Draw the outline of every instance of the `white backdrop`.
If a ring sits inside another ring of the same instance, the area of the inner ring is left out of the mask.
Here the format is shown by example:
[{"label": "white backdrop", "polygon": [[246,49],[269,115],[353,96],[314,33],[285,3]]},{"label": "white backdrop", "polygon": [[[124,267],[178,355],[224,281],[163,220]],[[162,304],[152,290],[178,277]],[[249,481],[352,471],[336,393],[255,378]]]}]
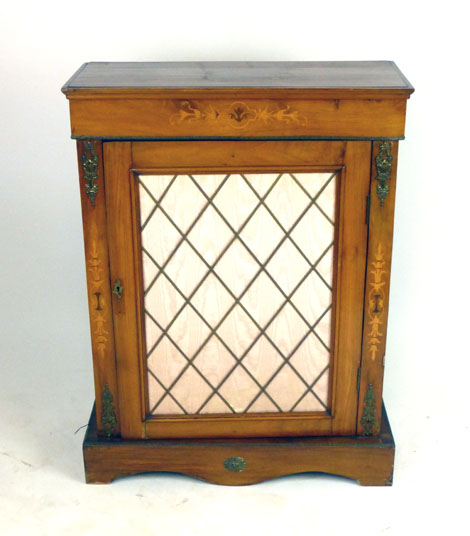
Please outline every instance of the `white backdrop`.
[{"label": "white backdrop", "polygon": [[[274,535],[297,532],[322,535],[359,535],[465,534],[469,441],[468,392],[468,220],[469,175],[468,166],[468,30],[462,2],[451,0],[442,5],[404,1],[387,2],[244,1],[155,2],[133,1],[29,2],[20,0],[0,6],[0,160],[2,168],[0,199],[0,533],[5,534],[146,534],[199,535],[253,533]],[[80,448],[84,430],[74,431],[87,422],[93,398],[92,375],[75,145],[70,136],[67,102],[59,88],[84,61],[203,60],[383,60],[394,60],[417,90],[409,101],[405,141],[400,144],[394,251],[384,397],[397,444],[394,487],[390,488],[363,488],[344,478],[319,475],[290,476],[247,488],[218,487],[178,475],[145,475],[121,479],[108,486],[85,486]]]}]

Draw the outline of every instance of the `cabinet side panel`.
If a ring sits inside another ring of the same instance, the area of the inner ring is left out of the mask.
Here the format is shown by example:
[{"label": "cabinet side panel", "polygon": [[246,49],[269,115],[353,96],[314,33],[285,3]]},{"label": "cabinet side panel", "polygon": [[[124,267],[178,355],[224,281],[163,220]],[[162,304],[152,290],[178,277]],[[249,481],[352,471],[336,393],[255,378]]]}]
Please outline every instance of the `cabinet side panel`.
[{"label": "cabinet side panel", "polygon": [[381,420],[382,394],[388,310],[394,211],[398,146],[398,141],[382,141],[373,143],[370,196],[370,209],[369,240],[366,279],[361,373],[358,413],[358,434],[374,435],[379,433]]},{"label": "cabinet side panel", "polygon": [[[120,431],[118,395],[117,391],[115,353],[110,288],[108,246],[106,226],[106,203],[104,185],[102,141],[77,141],[80,190],[83,224],[89,311],[94,373],[97,420],[99,434],[118,435]],[[103,414],[103,403],[105,407]]]}]

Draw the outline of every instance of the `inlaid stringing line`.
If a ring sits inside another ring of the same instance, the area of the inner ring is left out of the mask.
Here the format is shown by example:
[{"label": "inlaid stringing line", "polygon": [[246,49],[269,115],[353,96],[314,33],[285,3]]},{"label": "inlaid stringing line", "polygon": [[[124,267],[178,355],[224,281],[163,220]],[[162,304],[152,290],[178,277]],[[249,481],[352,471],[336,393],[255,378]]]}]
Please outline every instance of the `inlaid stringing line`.
[{"label": "inlaid stringing line", "polygon": [[143,182],[142,182],[139,177],[138,182],[145,190],[155,202],[155,204],[153,208],[150,212],[144,223],[141,226],[141,232],[144,230],[147,224],[153,216],[158,207],[158,203],[161,203],[168,192],[174,183],[178,175],[174,175],[172,179],[165,189],[157,202],[154,197],[150,192]]},{"label": "inlaid stringing line", "polygon": [[[192,309],[209,329],[210,333],[202,346],[205,346],[211,337],[212,336],[216,337],[237,362],[231,371],[235,369],[237,364],[241,364],[242,368],[247,372],[263,393],[264,389],[262,385],[254,375],[250,372],[236,355],[220,336],[216,329],[212,327],[194,305],[188,300],[188,304]],[[215,394],[218,394],[228,406],[235,414],[235,411],[218,390],[221,384],[217,387],[215,387],[206,379],[193,362],[196,356],[189,358],[179,347],[173,340],[166,330],[162,330],[164,333],[180,352],[188,362],[206,382],[210,386],[213,391],[208,400]],[[182,297],[186,299],[183,293],[170,277],[165,272],[163,274],[169,282]],[[282,412],[281,408],[269,394],[270,393],[265,393],[268,398],[270,399],[280,412]],[[160,325],[146,309],[146,312],[153,322],[154,321],[159,329],[162,329]],[[148,252],[144,250],[154,264],[159,268],[158,264],[152,256]],[[181,371],[174,383],[182,376],[183,371]],[[158,400],[157,406],[160,404],[164,397],[163,395],[159,401]],[[146,358],[149,358],[151,354],[149,353]],[[257,328],[259,326],[255,324]],[[199,413],[199,409],[196,413]]]},{"label": "inlaid stringing line", "polygon": [[[209,206],[211,201],[217,194],[224,185],[230,176],[230,174],[227,174],[219,186],[215,190],[209,200],[202,208],[192,223],[186,231],[186,233],[181,233],[182,237],[173,250],[161,268],[164,269],[171,260],[176,253],[180,246],[184,242],[186,235],[190,233],[192,229],[197,223],[202,216],[205,211]],[[152,194],[139,179],[139,182],[143,187],[152,199],[156,204],[156,208],[160,208],[163,212],[161,205],[155,198]],[[144,296],[148,293],[159,276],[161,272],[158,272],[152,281],[144,292]],[[165,213],[165,216],[169,219],[170,223],[174,224],[170,217]]]},{"label": "inlaid stringing line", "polygon": [[[329,410],[326,405],[322,402],[313,390],[313,388],[315,385],[329,368],[329,364],[328,363],[325,367],[311,384],[311,388],[313,393],[316,397],[319,402],[325,407],[326,411],[330,411]],[[310,391],[311,390],[306,390],[305,392],[294,405],[290,410],[290,412],[293,412],[298,405]]]},{"label": "inlaid stringing line", "polygon": [[[149,367],[148,372],[164,391],[166,391],[166,394],[172,398],[174,402],[178,405],[183,412],[185,414],[189,414],[188,413],[185,409],[179,402],[173,394],[170,391],[169,392],[165,386],[153,372]],[[151,415],[155,408],[155,407],[150,412]]]},{"label": "inlaid stringing line", "polygon": [[[308,197],[324,217],[334,226],[334,224],[319,206],[316,202],[325,189],[336,175],[335,171],[325,183],[313,199],[309,194]],[[308,264],[312,267],[313,266],[310,260],[303,251],[297,244],[290,235],[288,237],[290,241]],[[279,221],[267,204],[263,200],[263,206],[268,212],[284,233],[288,234],[284,227]],[[260,199],[259,195],[244,174],[240,174],[255,195]],[[332,287],[316,269],[315,270],[316,274],[328,288],[332,292]],[[295,180],[296,184],[299,184],[297,180]],[[288,175],[293,178],[292,174]],[[309,207],[313,206],[310,203]],[[304,188],[301,189],[305,192]]]},{"label": "inlaid stringing line", "polygon": [[[314,203],[312,200],[303,211],[267,259],[265,263],[261,263],[255,254],[251,250],[240,236],[237,236],[239,240],[252,256],[259,265],[261,269],[257,272],[256,277],[263,271],[280,292],[287,301],[288,297],[276,281],[266,269],[267,264],[268,264],[278,250],[286,240]],[[236,232],[231,225],[217,207],[210,201],[211,205],[226,224],[232,231],[235,235]],[[310,325],[301,312],[297,308],[294,303],[290,302],[290,304],[296,312],[302,319],[306,325],[310,328]],[[319,341],[329,353],[329,349],[328,347],[315,331],[313,331]],[[239,297],[239,301],[241,299],[253,282],[253,279]],[[191,175],[189,176],[207,199],[207,196],[199,186]],[[316,268],[318,263],[314,263]],[[243,304],[239,304],[243,309]],[[264,199],[267,197],[265,194]],[[226,285],[221,281],[222,284]]]},{"label": "inlaid stringing line", "polygon": [[[312,199],[311,195],[309,193],[304,187],[292,173],[288,173],[291,177],[304,192],[310,199]],[[316,202],[315,203],[317,207],[327,220],[334,226],[334,222],[330,218]],[[325,187],[327,186],[332,179],[332,178],[336,176],[337,172],[334,172],[325,185]],[[322,188],[323,192],[324,188]]]},{"label": "inlaid stringing line", "polygon": [[[307,331],[298,342],[292,351],[291,351],[286,358],[281,352],[281,356],[285,361],[279,366],[264,385],[265,389],[267,388],[269,384],[273,381],[282,368],[287,364],[299,375],[297,371],[290,361],[291,357],[295,354],[300,347],[313,330],[313,329],[323,318],[331,309],[331,303],[320,316],[310,330]],[[322,402],[313,389],[313,386],[316,382],[310,386],[308,384],[305,379],[302,378],[304,385],[307,385],[307,391],[306,393],[311,392],[313,396],[317,399],[326,410],[328,410],[327,406]],[[258,393],[252,401],[245,410],[246,413],[259,397],[261,393]]]},{"label": "inlaid stringing line", "polygon": [[[237,232],[234,236],[218,256],[212,266],[210,266],[188,239],[187,236],[194,226],[195,222],[189,227],[186,233],[183,233],[166,212],[160,205],[160,209],[169,221],[182,236],[180,241],[167,260],[161,268],[148,252],[145,252],[149,257],[160,270],[160,271],[151,283],[152,286],[159,274],[164,273],[165,277],[171,282],[171,280],[164,271],[164,267],[169,261],[182,242],[186,241],[193,250],[210,269],[187,298],[180,292],[185,301],[165,330],[161,327],[151,315],[146,311],[162,332],[162,334],[147,354],[147,358],[151,354],[158,345],[164,336],[167,336],[188,362],[173,381],[168,389],[172,389],[177,382],[191,365],[210,387],[213,388],[207,380],[193,364],[193,362],[199,353],[204,347],[212,335],[210,334],[195,353],[190,360],[186,355],[171,338],[168,332],[176,319],[195,294],[211,272],[213,273],[235,300],[232,306],[222,318],[217,326],[214,330],[218,329],[225,319],[231,312],[238,303],[242,307],[239,300],[259,274],[261,270],[257,272],[252,280],[237,300],[231,291],[213,270],[214,267],[230,246],[237,238]],[[221,184],[210,198],[204,194],[208,202],[198,215],[195,221],[199,219],[211,203],[212,205],[212,200],[219,191],[230,175],[227,175]],[[241,232],[259,207],[261,203],[258,203],[240,228],[239,232]],[[242,364],[242,367],[259,387],[262,391],[263,388],[249,370]],[[266,197],[275,186],[282,175],[280,173],[271,186],[265,194]],[[217,334],[218,338],[238,363],[239,360],[225,343]],[[277,408],[281,409],[268,393],[265,393]],[[165,395],[163,395],[152,410],[152,413],[162,401]],[[145,188],[147,192],[155,203],[157,202],[155,198],[147,188]],[[223,399],[222,395],[217,392],[228,406],[234,411],[230,404]],[[256,324],[247,311],[245,311],[249,316],[252,321]],[[274,255],[278,248],[276,248],[271,255]],[[198,311],[194,309],[196,313],[200,316]],[[193,177],[189,177],[194,181]],[[281,242],[278,247],[283,243]]]},{"label": "inlaid stringing line", "polygon": [[[264,390],[274,378],[280,370],[294,354],[311,332],[316,334],[313,330],[327,313],[331,308],[331,303],[312,326],[308,325],[308,330],[295,347],[288,357],[284,356],[283,352],[279,350],[275,344],[265,332],[276,317],[285,306],[287,303],[291,303],[290,299],[295,293],[305,280],[312,272],[311,268],[301,279],[289,295],[287,299],[283,302],[262,330],[255,321],[255,325],[261,330],[243,353],[239,359],[240,363],[264,334],[266,338],[280,355],[284,362],[281,364],[275,372],[264,385]],[[219,383],[217,387],[219,389],[236,367],[235,365],[224,377]],[[263,392],[259,392],[245,410],[245,413],[258,398]],[[331,243],[325,250],[317,262],[319,262],[331,247]],[[199,409],[198,411],[202,410],[205,404],[212,398],[210,396]],[[299,377],[299,374],[293,365],[289,363],[290,366]],[[308,385],[306,381],[302,378],[301,378],[305,385]],[[318,399],[316,395],[312,390],[312,394]]]},{"label": "inlaid stringing line", "polygon": [[[166,336],[173,345],[187,361],[188,363],[184,368],[185,372],[189,366],[192,366],[196,372],[204,381],[212,390],[214,388],[209,381],[199,370],[196,366],[192,363],[193,359],[190,359],[186,354],[173,339],[168,333]],[[166,397],[167,393],[164,393],[157,402],[149,413],[152,414],[162,401]],[[155,318],[146,310],[145,312],[158,328],[162,330],[161,326]],[[165,388],[165,391],[170,392],[174,385],[182,375],[183,370],[178,376],[176,380],[167,388]],[[230,404],[225,399],[220,393],[217,393],[227,405],[232,412],[237,413]]]},{"label": "inlaid stringing line", "polygon": [[[172,320],[168,325],[166,329],[168,331],[176,320],[179,315],[188,303],[196,293],[211,273],[217,276],[213,269],[232,244],[237,238],[237,232],[235,235],[227,244],[223,249],[208,271],[196,286],[188,297],[185,297],[185,301]],[[249,215],[241,227],[239,233],[245,227],[260,205],[260,202]],[[178,226],[174,223],[170,217],[161,206],[160,209],[170,222],[181,235],[182,233]],[[183,234],[181,241],[178,243],[177,248],[184,241],[186,241],[196,254],[201,257],[199,253]],[[152,286],[156,279],[162,272],[168,263],[168,260],[171,258],[175,251],[173,251],[170,255],[169,259],[163,264],[161,270],[154,279],[151,284]],[[267,196],[271,190],[283,174],[280,174],[265,195]],[[153,344],[152,350],[158,345],[163,335]],[[204,207],[203,211],[207,209],[210,205],[210,200]],[[258,271],[257,273],[252,281],[254,281],[259,273]],[[190,228],[186,233],[186,235],[190,233]],[[225,288],[225,284],[222,280],[221,282]],[[198,218],[203,214],[199,213]],[[203,262],[207,264],[204,258]],[[189,227],[192,228],[193,224]],[[240,295],[239,300],[242,295]]]}]

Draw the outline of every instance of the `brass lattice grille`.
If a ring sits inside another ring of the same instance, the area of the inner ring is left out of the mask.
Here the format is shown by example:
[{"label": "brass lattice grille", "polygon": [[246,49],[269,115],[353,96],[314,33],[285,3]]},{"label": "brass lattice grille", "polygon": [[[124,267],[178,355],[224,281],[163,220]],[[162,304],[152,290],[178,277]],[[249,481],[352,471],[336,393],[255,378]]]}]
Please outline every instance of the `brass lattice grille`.
[{"label": "brass lattice grille", "polygon": [[335,197],[335,174],[313,173],[259,174],[139,176],[146,334],[150,414],[170,414],[317,411],[327,410],[332,286]]}]

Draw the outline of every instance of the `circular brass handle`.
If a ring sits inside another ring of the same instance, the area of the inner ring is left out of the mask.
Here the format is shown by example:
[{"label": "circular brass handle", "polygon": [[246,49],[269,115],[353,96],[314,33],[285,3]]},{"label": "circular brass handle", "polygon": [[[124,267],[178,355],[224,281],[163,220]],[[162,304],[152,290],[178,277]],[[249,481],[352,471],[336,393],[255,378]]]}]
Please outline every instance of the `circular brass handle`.
[{"label": "circular brass handle", "polygon": [[224,462],[224,466],[228,471],[235,472],[239,472],[243,471],[246,467],[246,461],[241,457],[228,457]]}]

